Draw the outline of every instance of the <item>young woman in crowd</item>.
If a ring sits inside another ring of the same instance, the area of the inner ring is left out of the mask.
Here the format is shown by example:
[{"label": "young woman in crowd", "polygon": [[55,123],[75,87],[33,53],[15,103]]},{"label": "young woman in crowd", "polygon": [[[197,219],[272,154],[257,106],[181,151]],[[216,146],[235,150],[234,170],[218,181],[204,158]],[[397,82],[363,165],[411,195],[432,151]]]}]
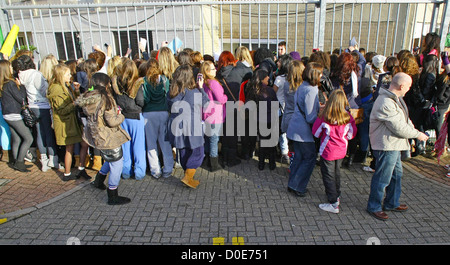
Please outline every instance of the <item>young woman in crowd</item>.
[{"label": "young woman in crowd", "polygon": [[204,111],[203,116],[205,127],[205,136],[206,140],[205,147],[205,154],[209,160],[211,173],[220,169],[218,160],[219,148],[218,144],[222,131],[226,114],[225,104],[229,98],[224,94],[224,90],[223,88],[216,78],[216,69],[213,63],[209,61],[204,61],[201,67],[201,72],[203,75],[203,87],[210,100],[209,108]]},{"label": "young woman in crowd", "polygon": [[145,126],[144,119],[142,115],[142,108],[144,105],[144,98],[142,84],[144,83],[143,78],[139,78],[137,66],[131,59],[123,58],[122,63],[117,66],[114,71],[114,75],[112,78],[112,85],[113,95],[117,104],[121,109],[122,114],[126,117],[121,125],[124,130],[130,135],[131,139],[122,146],[124,159],[122,177],[127,179],[134,175],[136,180],[144,179],[146,172],[145,147]]},{"label": "young woman in crowd", "polygon": [[[58,64],[53,69],[53,76],[47,92],[47,97],[53,112],[53,128],[55,133],[56,143],[61,146],[65,146],[65,171],[63,179],[65,181],[71,180],[81,176],[87,179],[90,178],[84,169],[88,146],[82,139],[82,131],[81,124],[79,124],[75,111],[75,106],[74,102],[75,98],[73,91],[70,87],[71,77],[70,70],[65,64]],[[74,146],[75,143],[80,143],[80,160],[78,166],[78,175],[71,173],[71,169]]]},{"label": "young woman in crowd", "polygon": [[204,138],[202,126],[202,111],[209,103],[209,99],[203,89],[203,78],[199,78],[196,84],[191,67],[187,65],[181,65],[176,70],[171,81],[168,97],[168,105],[170,112],[168,124],[168,138],[173,147],[177,149],[178,154],[181,165],[184,171],[184,175],[181,181],[190,188],[197,188],[199,181],[193,179],[197,169],[202,164],[204,157]]},{"label": "young woman in crowd", "polygon": [[[118,196],[118,188],[122,172],[123,162],[122,145],[132,139],[120,125],[125,118],[111,94],[111,80],[107,74],[101,73],[95,73],[91,79],[93,86],[85,93],[78,98],[76,102],[78,106],[82,107],[87,116],[87,122],[83,134],[83,139],[91,146],[104,152],[111,152],[110,156],[104,156],[105,162],[97,174],[92,184],[95,187],[103,190],[107,189],[108,201],[108,205],[117,205],[129,203],[131,200],[126,197]],[[108,187],[105,186],[104,182],[109,172]]]},{"label": "young woman in crowd", "polygon": [[26,88],[29,107],[35,114],[38,119],[36,126],[36,140],[40,155],[41,169],[45,173],[49,168],[59,165],[54,132],[51,126],[52,122],[49,103],[47,97],[48,83],[42,74],[42,73],[37,70],[35,64],[29,56],[23,55],[13,61],[20,81]]},{"label": "young woman in crowd", "polygon": [[[169,93],[170,83],[167,77],[162,75],[157,59],[151,58],[148,63],[148,68],[146,77],[144,79],[143,89],[144,101],[144,105],[142,109],[144,120],[148,163],[150,167],[150,175],[158,179],[161,176],[165,178],[171,176],[174,164],[174,160],[170,143],[166,138],[167,132],[167,124],[169,116],[169,111],[167,101],[167,94]],[[161,170],[158,147],[161,149],[164,166]]]},{"label": "young woman in crowd", "polygon": [[21,115],[22,105],[24,104],[28,104],[26,88],[17,81],[13,76],[13,69],[10,62],[5,60],[0,60],[0,93],[3,118],[9,126],[11,134],[11,149],[13,158],[9,160],[13,169],[23,172],[30,172],[25,164],[24,159],[27,152],[33,142],[33,137],[30,128],[26,126]]},{"label": "young woman in crowd", "polygon": [[292,141],[295,154],[291,165],[288,184],[288,191],[292,192],[297,196],[302,197],[306,195],[308,183],[316,163],[316,152],[315,141],[311,131],[311,127],[318,115],[320,107],[318,96],[318,86],[322,75],[323,67],[317,63],[313,62],[306,65],[305,69],[302,76],[303,81],[295,95],[295,109],[288,126],[287,133],[287,138]]}]

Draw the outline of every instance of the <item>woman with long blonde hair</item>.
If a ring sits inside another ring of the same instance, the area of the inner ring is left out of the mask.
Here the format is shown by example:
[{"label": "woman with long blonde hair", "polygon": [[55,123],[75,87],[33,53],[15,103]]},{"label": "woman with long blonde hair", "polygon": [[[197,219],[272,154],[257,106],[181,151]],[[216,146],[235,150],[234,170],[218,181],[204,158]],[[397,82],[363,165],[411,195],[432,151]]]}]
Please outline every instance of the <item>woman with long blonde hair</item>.
[{"label": "woman with long blonde hair", "polygon": [[58,64],[58,60],[57,59],[53,54],[49,54],[43,58],[39,69],[45,78],[49,83],[52,78],[53,71],[53,67]]},{"label": "woman with long blonde hair", "polygon": [[345,92],[341,89],[335,89],[331,94],[323,110],[314,123],[312,128],[312,132],[315,137],[320,139],[320,144],[319,153],[321,157],[320,162],[322,177],[328,199],[328,203],[320,204],[319,208],[325,211],[335,213],[339,213],[340,196],[341,192],[340,187],[340,168],[347,151],[348,141],[355,137],[357,129],[354,119],[347,110],[349,105]]},{"label": "woman with long blonde hair", "polygon": [[179,64],[175,58],[175,57],[171,50],[167,47],[162,47],[159,52],[157,59],[159,63],[160,69],[163,75],[170,79],[168,80],[172,79],[172,76],[175,71],[179,65]]},{"label": "woman with long blonde hair", "polygon": [[[81,176],[87,179],[90,179],[85,170],[85,163],[88,146],[82,139],[82,129],[79,123],[76,115],[75,98],[74,91],[70,88],[71,82],[71,75],[70,70],[65,64],[59,64],[54,67],[51,81],[47,93],[47,97],[53,112],[53,125],[57,145],[65,146],[65,171],[63,179],[64,181],[73,180]],[[80,158],[77,175],[71,174],[71,169],[74,147],[75,143],[80,143],[81,147],[80,154]]]}]

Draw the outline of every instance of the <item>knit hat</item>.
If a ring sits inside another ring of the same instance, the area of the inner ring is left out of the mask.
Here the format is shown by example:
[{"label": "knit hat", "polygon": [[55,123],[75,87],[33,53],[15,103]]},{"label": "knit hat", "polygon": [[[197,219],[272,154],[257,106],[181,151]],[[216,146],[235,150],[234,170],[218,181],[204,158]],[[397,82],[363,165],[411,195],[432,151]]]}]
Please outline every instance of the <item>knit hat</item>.
[{"label": "knit hat", "polygon": [[301,57],[299,53],[295,51],[291,52],[288,54],[293,58],[291,59],[297,60],[301,60]]},{"label": "knit hat", "polygon": [[372,64],[375,68],[379,69],[383,69],[384,63],[386,59],[386,57],[382,55],[377,55],[372,58]]}]

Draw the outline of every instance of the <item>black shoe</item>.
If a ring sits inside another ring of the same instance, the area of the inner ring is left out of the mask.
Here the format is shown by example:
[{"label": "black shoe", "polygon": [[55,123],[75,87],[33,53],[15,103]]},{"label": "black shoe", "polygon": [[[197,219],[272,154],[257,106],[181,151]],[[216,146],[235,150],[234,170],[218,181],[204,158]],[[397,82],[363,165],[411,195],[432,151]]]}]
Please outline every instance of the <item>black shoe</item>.
[{"label": "black shoe", "polygon": [[85,169],[81,170],[80,170],[77,175],[77,178],[83,177],[84,178],[87,180],[89,180],[92,178],[86,173]]},{"label": "black shoe", "polygon": [[105,180],[107,175],[104,175],[99,172],[98,172],[95,177],[95,180],[92,182],[91,183],[94,187],[102,190],[106,190],[106,185],[104,183]]},{"label": "black shoe", "polygon": [[289,187],[287,188],[288,192],[290,192],[295,193],[293,194],[299,197],[305,197],[307,192],[307,190],[304,192],[300,192],[293,189]]},{"label": "black shoe", "polygon": [[31,171],[27,169],[27,167],[24,162],[20,162],[16,161],[13,166],[13,170],[14,169],[21,172],[29,172]]},{"label": "black shoe", "polygon": [[232,167],[241,164],[241,160],[239,159],[237,154],[238,154],[236,149],[229,149],[228,152],[228,157],[226,163],[228,167]]},{"label": "black shoe", "polygon": [[130,198],[124,197],[118,195],[118,190],[117,188],[113,190],[107,188],[108,202],[106,202],[110,205],[120,205],[129,203],[131,200]]},{"label": "black shoe", "polygon": [[219,165],[219,162],[218,157],[209,157],[210,163],[211,163],[210,172],[214,172],[219,170],[221,169]]},{"label": "black shoe", "polygon": [[69,176],[65,176],[65,174],[62,179],[64,181],[76,180],[77,178],[78,177],[74,174],[72,172]]}]

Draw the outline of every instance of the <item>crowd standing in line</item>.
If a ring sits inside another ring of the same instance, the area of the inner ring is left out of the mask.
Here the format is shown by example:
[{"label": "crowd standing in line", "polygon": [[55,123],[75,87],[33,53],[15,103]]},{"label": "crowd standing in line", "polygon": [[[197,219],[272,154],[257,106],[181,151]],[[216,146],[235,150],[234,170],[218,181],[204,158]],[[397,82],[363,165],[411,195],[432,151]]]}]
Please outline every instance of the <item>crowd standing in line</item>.
[{"label": "crowd standing in line", "polygon": [[[263,46],[253,51],[243,46],[233,51],[223,51],[218,58],[186,48],[175,53],[165,45],[156,51],[147,52],[144,46],[139,46],[143,58],[130,59],[131,49],[123,56],[113,56],[111,46],[104,52],[97,44],[86,59],[59,61],[51,54],[43,58],[37,69],[32,52],[20,49],[10,60],[0,60],[1,130],[2,150],[10,150],[9,166],[24,173],[30,171],[24,161],[33,159],[33,148],[38,150],[41,170],[45,172],[52,168],[64,170],[63,182],[81,178],[90,179],[84,168],[92,168],[98,172],[91,183],[95,187],[107,191],[109,205],[129,203],[131,199],[117,195],[120,178],[142,180],[148,174],[155,178],[170,178],[176,166],[185,170],[181,180],[187,187],[196,188],[201,184],[194,178],[198,168],[202,167],[213,172],[235,166],[257,155],[259,170],[264,170],[267,158],[269,171],[276,169],[276,161],[289,164],[287,190],[295,196],[303,197],[308,194],[308,184],[315,165],[320,165],[328,203],[320,204],[319,209],[338,214],[341,201],[340,171],[341,165],[348,168],[372,158],[370,165],[362,169],[373,173],[367,210],[376,219],[387,220],[386,210],[405,211],[409,206],[400,203],[401,185],[401,159],[424,154],[428,138],[424,131],[433,130],[439,135],[442,124],[448,124],[446,116],[450,102],[450,61],[447,53],[440,50],[440,36],[431,32],[424,38],[420,53],[416,54],[406,50],[387,56],[360,48],[355,38],[350,39],[348,49],[327,52],[316,49],[302,56],[296,51],[288,51],[285,41],[279,43],[276,53]],[[38,119],[36,126],[28,127],[23,120],[22,109],[27,104]],[[264,141],[269,140],[277,135],[275,144],[267,146]]]}]

